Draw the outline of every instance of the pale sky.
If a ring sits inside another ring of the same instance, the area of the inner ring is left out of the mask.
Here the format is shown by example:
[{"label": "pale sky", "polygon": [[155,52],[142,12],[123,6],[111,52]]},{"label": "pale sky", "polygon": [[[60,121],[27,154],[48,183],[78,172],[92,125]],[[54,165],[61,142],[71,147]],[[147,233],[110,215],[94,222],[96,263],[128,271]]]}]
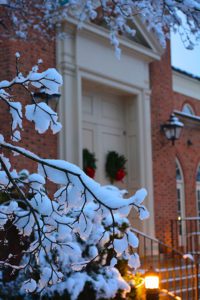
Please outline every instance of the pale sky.
[{"label": "pale sky", "polygon": [[177,33],[176,35],[172,33],[171,36],[171,54],[172,66],[173,66],[189,73],[191,73],[196,76],[200,77],[200,42],[197,47],[196,45],[194,49],[195,50],[187,50],[184,46],[179,35]]}]

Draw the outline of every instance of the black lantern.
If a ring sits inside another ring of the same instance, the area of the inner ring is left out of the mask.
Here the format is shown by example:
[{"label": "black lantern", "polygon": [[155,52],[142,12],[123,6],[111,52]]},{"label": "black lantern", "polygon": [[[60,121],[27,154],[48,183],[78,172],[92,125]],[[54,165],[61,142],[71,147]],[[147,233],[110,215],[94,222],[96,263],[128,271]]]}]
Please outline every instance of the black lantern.
[{"label": "black lantern", "polygon": [[183,123],[179,121],[178,117],[177,117],[173,114],[171,114],[169,119],[166,124],[161,125],[161,129],[164,133],[167,139],[172,141],[172,145],[174,145],[175,141],[179,139],[182,131],[182,129],[184,125]]},{"label": "black lantern", "polygon": [[55,111],[57,110],[58,102],[59,104],[60,94],[58,93],[51,94],[51,95],[46,93],[42,90],[39,91],[41,92],[38,92],[34,93],[33,97],[34,97],[35,102],[40,103],[40,102],[44,102],[48,105]]}]

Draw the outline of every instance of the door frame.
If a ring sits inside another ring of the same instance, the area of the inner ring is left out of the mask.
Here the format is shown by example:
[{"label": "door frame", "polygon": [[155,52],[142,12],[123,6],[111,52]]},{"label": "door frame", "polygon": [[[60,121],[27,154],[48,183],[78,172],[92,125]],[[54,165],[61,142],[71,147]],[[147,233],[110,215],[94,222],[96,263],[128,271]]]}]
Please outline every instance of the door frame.
[{"label": "door frame", "polygon": [[[82,99],[83,91],[82,84],[83,80],[86,80],[104,85],[110,88],[118,90],[133,96],[136,102],[137,117],[137,121],[138,149],[138,172],[137,176],[138,184],[136,188],[137,189],[144,187],[147,189],[148,195],[145,200],[144,204],[148,209],[150,213],[150,218],[140,223],[140,230],[151,236],[155,236],[154,208],[153,187],[153,177],[152,154],[151,124],[151,107],[150,100],[151,90],[144,88],[138,88],[134,86],[131,86],[121,82],[118,82],[109,78],[103,77],[98,74],[93,73],[83,70],[79,70],[77,79],[79,83],[78,84],[79,91],[78,92],[79,100],[78,98],[79,115],[81,119],[79,120],[79,124],[82,124]],[[79,157],[78,164],[82,167],[82,126],[79,125]]]}]

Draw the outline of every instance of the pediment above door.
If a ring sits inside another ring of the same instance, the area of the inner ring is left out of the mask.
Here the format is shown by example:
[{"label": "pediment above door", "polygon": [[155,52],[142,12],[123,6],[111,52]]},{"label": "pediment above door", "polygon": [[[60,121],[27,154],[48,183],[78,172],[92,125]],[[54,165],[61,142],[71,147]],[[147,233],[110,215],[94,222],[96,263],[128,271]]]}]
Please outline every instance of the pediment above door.
[{"label": "pediment above door", "polygon": [[[133,25],[129,26],[136,30],[136,35],[133,37],[128,35],[120,35],[118,36],[120,44],[120,48],[122,49],[122,53],[128,50],[140,55],[144,60],[148,61],[159,60],[164,51],[160,43],[153,32],[148,31],[146,27],[138,17],[136,17]],[[111,47],[109,40],[109,30],[104,22],[96,24],[88,22],[83,24],[80,30],[75,30],[78,25],[78,21],[72,18],[68,17],[65,26],[66,30],[74,31],[75,34],[79,37],[85,37],[89,38],[96,39],[97,43],[102,44],[105,48],[105,45]]]}]

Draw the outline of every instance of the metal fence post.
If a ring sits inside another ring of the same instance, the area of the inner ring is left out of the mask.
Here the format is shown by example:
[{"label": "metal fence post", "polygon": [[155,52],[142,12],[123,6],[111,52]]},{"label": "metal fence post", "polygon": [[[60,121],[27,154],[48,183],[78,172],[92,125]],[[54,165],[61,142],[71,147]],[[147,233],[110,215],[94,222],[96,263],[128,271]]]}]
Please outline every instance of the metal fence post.
[{"label": "metal fence post", "polygon": [[195,300],[199,300],[199,285],[198,281],[199,282],[198,278],[199,266],[198,261],[198,257],[196,258],[195,267]]}]

